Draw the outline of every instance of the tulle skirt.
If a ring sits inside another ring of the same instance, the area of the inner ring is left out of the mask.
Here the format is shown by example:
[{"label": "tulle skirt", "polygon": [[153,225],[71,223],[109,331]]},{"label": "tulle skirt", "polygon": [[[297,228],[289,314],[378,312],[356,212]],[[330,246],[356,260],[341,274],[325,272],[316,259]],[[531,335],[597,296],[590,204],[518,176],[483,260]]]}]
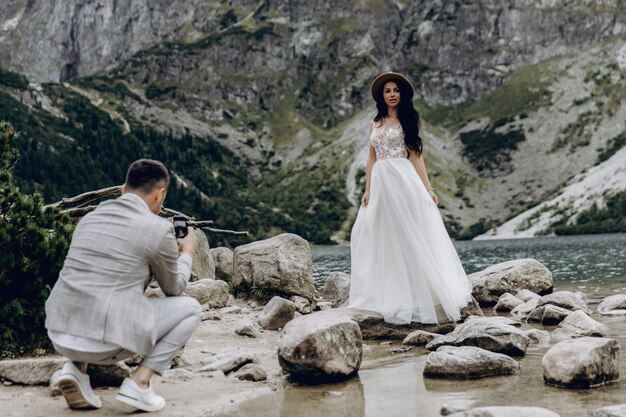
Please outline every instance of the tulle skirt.
[{"label": "tulle skirt", "polygon": [[471,283],[467,278],[454,247],[445,228],[440,214],[409,159],[383,159],[375,163],[371,173],[370,196],[368,207],[361,206],[351,234],[351,281],[349,307],[382,313],[386,322],[397,324],[407,324],[411,322],[434,323],[460,320],[460,310],[471,301]]}]

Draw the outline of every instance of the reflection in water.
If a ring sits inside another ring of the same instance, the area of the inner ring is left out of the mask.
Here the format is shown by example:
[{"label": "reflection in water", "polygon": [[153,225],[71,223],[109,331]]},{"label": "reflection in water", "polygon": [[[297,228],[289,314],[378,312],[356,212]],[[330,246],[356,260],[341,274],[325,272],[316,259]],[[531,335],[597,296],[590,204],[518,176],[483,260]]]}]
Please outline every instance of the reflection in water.
[{"label": "reflection in water", "polygon": [[[381,346],[375,341],[367,341],[359,377],[341,383],[316,386],[289,385],[283,392],[269,395],[246,403],[236,416],[281,417],[293,416],[306,417],[354,416],[385,417],[405,416],[432,417],[439,416],[442,405],[464,410],[472,407],[513,405],[542,407],[555,411],[563,417],[587,417],[597,408],[626,402],[626,385],[619,382],[589,390],[570,390],[551,387],[544,384],[541,360],[544,354],[554,342],[543,346],[531,345],[525,357],[519,359],[522,371],[520,375],[495,377],[472,380],[448,380],[423,378],[422,374],[427,355],[426,349],[417,348],[406,354],[392,355],[389,346]],[[590,307],[593,311],[604,297],[617,293],[626,293],[626,234],[562,237],[499,241],[454,242],[467,273],[471,273],[496,263],[511,259],[531,257],[539,260],[552,270],[555,281],[555,290],[584,291],[589,297]],[[330,271],[350,272],[349,247],[316,247],[312,249],[316,286],[320,287]],[[593,318],[607,325],[624,350],[626,348],[626,320],[622,317],[605,317],[594,313]],[[550,331],[555,327],[523,324],[523,328],[538,327]],[[622,361],[620,368],[622,378],[626,377],[626,361]]]}]

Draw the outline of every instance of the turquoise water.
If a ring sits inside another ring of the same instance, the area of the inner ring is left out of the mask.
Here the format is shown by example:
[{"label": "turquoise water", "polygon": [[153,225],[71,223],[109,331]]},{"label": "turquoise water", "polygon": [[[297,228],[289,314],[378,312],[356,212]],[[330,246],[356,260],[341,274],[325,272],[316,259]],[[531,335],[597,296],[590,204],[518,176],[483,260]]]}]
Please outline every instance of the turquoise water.
[{"label": "turquoise water", "polygon": [[[551,345],[530,345],[526,357],[518,359],[523,371],[519,375],[468,380],[444,380],[423,378],[422,374],[428,351],[419,347],[406,354],[392,355],[389,346],[381,346],[379,341],[366,341],[362,365],[357,377],[341,383],[312,386],[289,385],[283,390],[251,401],[243,405],[239,411],[228,416],[286,417],[290,416],[311,417],[315,416],[376,417],[414,416],[419,417],[438,417],[443,404],[459,409],[487,406],[515,405],[545,407],[564,417],[579,417],[590,416],[592,411],[599,407],[626,403],[626,384],[618,382],[590,390],[573,390],[550,387],[544,384],[541,359]],[[467,274],[475,272],[496,263],[517,258],[534,258],[545,264],[553,273],[556,290],[582,291],[588,295],[590,308],[594,311],[602,298],[615,293],[626,293],[626,234],[580,236],[491,241],[472,241],[454,242]],[[312,251],[315,285],[321,287],[329,273],[335,271],[350,272],[350,247],[314,247]],[[623,349],[626,349],[626,318],[601,316],[594,312],[593,318],[606,324]],[[620,368],[622,379],[626,378],[626,361],[622,361]],[[533,326],[550,331],[555,327],[537,325]],[[398,346],[401,341],[394,341],[394,346]],[[532,327],[524,323],[523,328]]]}]

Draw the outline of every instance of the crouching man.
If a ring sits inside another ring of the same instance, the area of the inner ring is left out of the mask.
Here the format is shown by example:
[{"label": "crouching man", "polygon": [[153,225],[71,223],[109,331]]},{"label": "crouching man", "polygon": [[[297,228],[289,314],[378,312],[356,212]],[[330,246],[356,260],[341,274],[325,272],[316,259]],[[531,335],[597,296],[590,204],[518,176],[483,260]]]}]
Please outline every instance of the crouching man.
[{"label": "crouching man", "polygon": [[[142,411],[156,411],[164,408],[165,400],[156,394],[150,381],[154,374],[161,375],[177,352],[184,346],[199,324],[201,307],[195,299],[181,295],[190,277],[192,260],[197,244],[193,229],[189,228],[186,238],[176,240],[172,223],[158,216],[167,192],[169,173],[161,162],[144,159],[130,164],[121,196],[114,200],[105,201],[80,221],[75,229],[67,257],[58,279],[46,303],[46,328],[56,350],[68,359],[63,367],[58,385],[71,409],[101,408],[101,400],[92,390],[86,370],[88,364],[111,364],[139,353],[145,356],[141,364],[122,384],[115,399]],[[143,290],[153,276],[168,298],[146,298]]]}]

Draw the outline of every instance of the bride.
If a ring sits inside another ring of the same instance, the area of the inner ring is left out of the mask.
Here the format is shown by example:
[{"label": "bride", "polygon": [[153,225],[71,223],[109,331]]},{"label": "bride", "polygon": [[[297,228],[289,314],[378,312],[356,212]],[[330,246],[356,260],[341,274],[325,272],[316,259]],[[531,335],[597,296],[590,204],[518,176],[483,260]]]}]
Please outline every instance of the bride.
[{"label": "bride", "polygon": [[437,207],[438,199],[429,181],[422,153],[423,144],[419,135],[420,123],[419,116],[412,103],[414,90],[409,80],[399,73],[389,72],[380,75],[373,81],[371,90],[378,112],[370,126],[370,144],[366,170],[366,187],[351,235],[351,284],[349,300],[349,307],[379,312],[388,323],[407,324],[411,322],[432,323],[460,320],[460,310],[471,301],[471,286],[445,228]]}]

